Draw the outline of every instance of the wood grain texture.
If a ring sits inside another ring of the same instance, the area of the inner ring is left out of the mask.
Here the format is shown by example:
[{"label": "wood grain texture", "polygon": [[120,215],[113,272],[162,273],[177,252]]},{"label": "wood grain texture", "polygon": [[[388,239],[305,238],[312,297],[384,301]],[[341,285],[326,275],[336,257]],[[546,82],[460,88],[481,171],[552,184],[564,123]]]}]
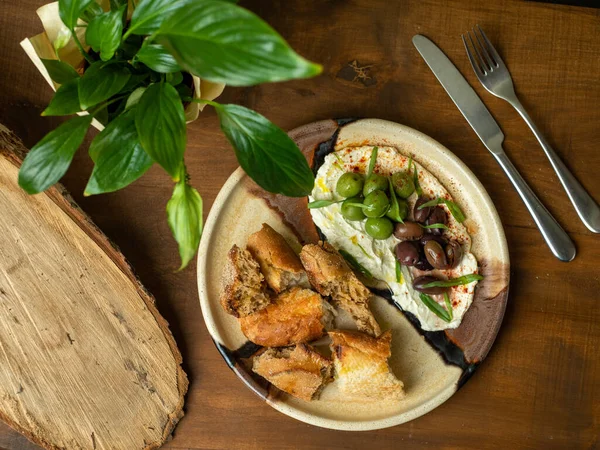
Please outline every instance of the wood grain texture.
[{"label": "wood grain texture", "polygon": [[183,414],[183,405],[188,383],[181,366],[181,356],[165,321],[156,310],[153,299],[135,277],[123,256],[93,224],[60,185],[36,196],[28,196],[17,184],[18,166],[25,150],[17,139],[0,125],[0,237],[0,409],[0,419],[47,449],[150,449],[160,447],[170,436]]},{"label": "wood grain texture", "polygon": [[[63,182],[98,226],[121,248],[157,300],[158,309],[169,322],[184,357],[184,368],[192,380],[184,417],[167,449],[365,448],[375,445],[379,448],[598,448],[600,436],[600,359],[596,348],[600,337],[600,277],[597,266],[600,256],[600,237],[589,232],[578,219],[534,136],[510,105],[488,94],[478,83],[463,50],[460,34],[478,22],[500,51],[511,72],[524,105],[564,161],[595,198],[600,201],[600,86],[597,81],[600,70],[600,10],[513,0],[486,2],[479,0],[293,0],[285,1],[245,0],[241,2],[267,20],[303,55],[324,64],[326,73],[316,79],[228,90],[221,99],[254,108],[285,129],[332,117],[377,117],[405,124],[432,136],[458,155],[481,180],[494,201],[505,226],[512,265],[510,296],[504,322],[492,351],[472,379],[445,404],[418,420],[387,430],[361,433],[339,432],[311,427],[279,414],[248,391],[226,367],[204,329],[198,303],[194,266],[178,274],[177,248],[169,233],[164,210],[172,188],[167,175],[157,168],[122,192],[87,199],[81,196],[92,166],[85,152],[79,153]],[[410,38],[420,32],[439,44],[487,104],[506,135],[505,149],[532,187],[576,242],[579,256],[567,265],[552,257],[513,188],[414,49]],[[0,120],[18,133],[30,147],[62,119],[39,118],[52,93],[18,46],[20,40],[41,30],[34,12],[45,0],[0,2],[0,60],[4,66],[0,79]],[[194,183],[204,197],[206,214],[222,184],[238,165],[209,108],[188,130],[187,162]],[[34,449],[33,445],[6,428],[0,428],[0,447],[15,450]],[[339,73],[355,60],[368,80],[357,78]]]}]

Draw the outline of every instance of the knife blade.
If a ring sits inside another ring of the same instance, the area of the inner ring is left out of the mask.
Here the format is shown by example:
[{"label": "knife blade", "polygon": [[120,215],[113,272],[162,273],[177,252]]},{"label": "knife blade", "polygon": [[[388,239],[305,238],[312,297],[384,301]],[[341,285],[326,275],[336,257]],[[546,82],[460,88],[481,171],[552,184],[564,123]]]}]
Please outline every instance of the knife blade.
[{"label": "knife blade", "polygon": [[551,251],[560,261],[571,261],[576,256],[576,248],[568,235],[544,206],[505,154],[502,146],[504,135],[497,123],[474,90],[450,60],[431,40],[421,35],[415,35],[412,40],[415,47],[474,131],[486,147],[492,154],[503,169],[525,204]]},{"label": "knife blade", "polygon": [[504,135],[494,118],[474,90],[446,55],[429,39],[421,35],[415,35],[412,40],[414,45],[436,77],[477,135],[492,154],[503,152],[501,145],[504,140]]}]

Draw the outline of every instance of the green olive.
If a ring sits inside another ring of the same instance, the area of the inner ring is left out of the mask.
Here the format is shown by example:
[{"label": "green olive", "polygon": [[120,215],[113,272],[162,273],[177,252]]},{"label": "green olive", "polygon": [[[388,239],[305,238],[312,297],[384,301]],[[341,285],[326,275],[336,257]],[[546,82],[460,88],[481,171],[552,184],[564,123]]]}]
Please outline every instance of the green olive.
[{"label": "green olive", "polygon": [[366,197],[371,193],[378,190],[385,192],[388,188],[388,181],[386,177],[374,173],[367,177],[364,183],[363,191],[363,195]]},{"label": "green olive", "polygon": [[415,188],[413,178],[411,174],[407,172],[403,171],[394,173],[391,178],[392,184],[397,195],[402,198],[407,198],[414,192]]},{"label": "green olive", "polygon": [[368,217],[375,218],[384,216],[387,211],[389,207],[389,201],[385,193],[381,190],[376,190],[365,197],[363,204],[368,207],[363,209],[364,214]]},{"label": "green olive", "polygon": [[408,205],[406,201],[402,199],[397,199],[397,204],[391,203],[388,211],[386,214],[387,217],[397,222],[404,221],[408,214]]},{"label": "green olive", "polygon": [[336,186],[336,192],[341,196],[347,198],[357,196],[362,191],[364,182],[364,178],[362,174],[350,172],[346,172],[338,180]]},{"label": "green olive", "polygon": [[366,217],[363,211],[363,208],[356,206],[352,206],[353,203],[362,203],[363,201],[362,197],[352,197],[347,199],[342,203],[341,208],[341,212],[343,217],[347,220],[352,221],[357,221],[362,220]]},{"label": "green olive", "polygon": [[379,218],[368,218],[365,223],[365,229],[367,234],[376,239],[381,239],[381,240],[389,238],[392,234],[394,227],[392,221],[384,217]]}]

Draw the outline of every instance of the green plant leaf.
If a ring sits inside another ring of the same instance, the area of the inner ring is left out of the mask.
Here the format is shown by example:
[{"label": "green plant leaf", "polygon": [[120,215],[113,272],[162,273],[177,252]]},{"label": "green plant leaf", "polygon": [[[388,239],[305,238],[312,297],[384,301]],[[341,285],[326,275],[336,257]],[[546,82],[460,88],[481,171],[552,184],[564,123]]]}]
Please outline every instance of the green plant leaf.
[{"label": "green plant leaf", "polygon": [[121,44],[117,52],[118,58],[125,60],[132,60],[135,55],[141,47],[143,43],[143,36],[134,35],[130,35],[127,39],[121,41]]},{"label": "green plant leaf", "polygon": [[344,200],[335,201],[327,200],[314,200],[316,201],[309,202],[307,206],[308,206],[309,209],[316,209],[331,206],[331,205],[343,202]]},{"label": "green plant leaf", "polygon": [[177,92],[173,86],[167,83],[157,83],[148,87],[141,97],[136,108],[136,116],[135,121],[140,141],[145,151],[171,175],[175,181],[179,181],[178,177],[186,145],[186,125],[183,104]]},{"label": "green plant leaf", "polygon": [[126,101],[125,108],[127,110],[131,108],[136,105],[146,89],[146,87],[140,87],[136,89],[129,95],[129,96]]},{"label": "green plant leaf", "polygon": [[311,77],[321,73],[321,66],[308,61],[295,53],[277,32],[251,12],[232,3],[215,0],[204,0],[178,6],[174,12],[164,20],[156,36],[156,40],[167,48],[182,68],[208,81],[225,83],[232,86],[247,86],[261,83]]},{"label": "green plant leaf", "polygon": [[131,92],[140,87],[143,82],[150,76],[150,71],[144,73],[135,73],[131,75],[129,79],[125,85],[121,90],[121,92]]},{"label": "green plant leaf", "polygon": [[444,295],[444,300],[450,321],[453,319],[453,310],[452,306],[448,293],[445,292]]},{"label": "green plant leaf", "polygon": [[444,200],[443,202],[448,208],[451,213],[456,220],[460,223],[465,222],[466,218],[464,214],[460,208],[455,202],[448,200]]},{"label": "green plant leaf", "polygon": [[400,209],[399,204],[391,178],[388,178],[389,187],[390,193],[390,205],[388,211],[389,212],[388,217],[395,221],[401,223],[405,223],[400,214]]},{"label": "green plant leaf", "polygon": [[419,225],[424,229],[441,229],[448,230],[448,228],[445,224],[439,223],[433,223],[435,224],[425,225]]},{"label": "green plant leaf", "polygon": [[180,181],[175,186],[173,194],[167,205],[167,211],[168,223],[174,237],[177,242],[181,259],[181,263],[180,270],[186,267],[193,257],[197,250],[199,245],[203,225],[202,218],[202,199],[197,190],[187,184],[185,180],[186,176],[183,174]]},{"label": "green plant leaf", "polygon": [[93,171],[84,192],[86,196],[115,191],[125,187],[139,178],[151,167],[154,162],[150,156],[144,151],[139,141],[135,124],[135,109],[130,109],[116,118],[101,132],[95,138],[90,146],[89,153],[95,163]]},{"label": "green plant leaf", "polygon": [[104,61],[111,60],[120,44],[123,27],[123,22],[122,17],[126,6],[122,6],[120,9],[100,14],[93,18],[89,23],[86,32],[86,42],[91,46],[93,50],[100,53],[100,58]]},{"label": "green plant leaf", "polygon": [[94,62],[85,72],[79,83],[79,93],[80,105],[83,111],[108,99],[119,92],[125,85],[131,76],[128,70],[123,66],[116,64],[109,64],[102,62]]},{"label": "green plant leaf", "polygon": [[176,86],[182,83],[183,81],[183,77],[182,73],[178,71],[179,72],[167,73],[165,77],[165,81],[174,86]]},{"label": "green plant leaf", "polygon": [[109,2],[111,10],[113,11],[121,9],[123,7],[127,7],[128,3],[128,0],[110,0]]},{"label": "green plant leaf", "polygon": [[307,195],[311,192],[314,184],[314,177],[306,159],[292,139],[282,130],[263,116],[247,108],[237,105],[222,105],[214,102],[210,102],[216,109],[220,120],[221,128],[234,148],[239,163],[250,177],[260,186],[267,191],[281,194],[292,197],[299,197]]},{"label": "green plant leaf", "polygon": [[422,287],[424,288],[437,287],[450,287],[469,284],[473,282],[482,280],[485,278],[478,274],[467,274],[454,279],[444,280],[440,280],[428,283]]},{"label": "green plant leaf", "polygon": [[175,87],[182,101],[191,101],[192,97],[194,94],[193,90],[190,87],[183,83],[181,83]]},{"label": "green plant leaf", "polygon": [[419,209],[424,209],[422,208],[434,206],[441,204],[445,204],[448,208],[450,212],[456,220],[460,223],[464,222],[466,219],[466,217],[458,205],[453,201],[441,198],[436,198],[425,203],[420,206],[419,205]]},{"label": "green plant leaf", "polygon": [[18,182],[21,187],[30,194],[42,192],[58,181],[67,170],[76,151],[81,144],[93,117],[89,115],[77,116],[65,122],[49,133],[30,150],[23,162],[19,172]]},{"label": "green plant leaf", "polygon": [[124,36],[132,34],[141,35],[151,34],[158,29],[165,18],[177,8],[186,2],[186,0],[140,0],[137,4],[132,16],[129,28]]},{"label": "green plant leaf", "polygon": [[396,282],[400,284],[403,284],[403,277],[402,273],[401,266],[400,262],[396,259],[395,260],[395,268]]},{"label": "green plant leaf", "polygon": [[74,79],[79,78],[79,74],[78,74],[73,67],[66,63],[58,60],[46,59],[41,59],[41,60],[48,72],[52,80],[59,84],[63,84],[69,81]]},{"label": "green plant leaf", "polygon": [[147,45],[143,45],[136,55],[136,59],[140,61],[153,70],[160,73],[169,73],[182,71],[181,69],[171,54],[160,44],[151,44]]},{"label": "green plant leaf", "polygon": [[79,17],[89,5],[96,0],[59,0],[59,15],[63,23],[70,29],[74,29],[77,23]]},{"label": "green plant leaf", "polygon": [[74,114],[81,111],[79,100],[78,87],[80,78],[78,77],[67,82],[61,85],[57,90],[46,109],[42,112],[41,116],[57,116]]},{"label": "green plant leaf", "polygon": [[106,126],[108,124],[109,120],[109,115],[108,108],[104,107],[100,109],[96,111],[95,111],[93,115],[95,119],[99,121],[102,125]]},{"label": "green plant leaf", "polygon": [[66,46],[69,42],[72,36],[72,34],[70,30],[64,26],[60,27],[60,28],[56,37],[52,43],[56,55],[58,56],[58,51]]},{"label": "green plant leaf", "polygon": [[451,322],[453,315],[451,308],[448,310],[435,301],[433,298],[426,294],[420,293],[419,296],[420,299],[428,309],[441,319],[446,322]]},{"label": "green plant leaf", "polygon": [[372,150],[366,176],[367,178],[373,173],[376,163],[378,152],[378,148],[376,145]]},{"label": "green plant leaf", "polygon": [[423,192],[419,182],[418,173],[416,165],[415,166],[413,170],[413,182],[415,187],[415,191],[419,197],[423,195]]},{"label": "green plant leaf", "polygon": [[88,23],[95,17],[105,12],[100,5],[95,0],[83,10],[79,17],[81,19]]}]

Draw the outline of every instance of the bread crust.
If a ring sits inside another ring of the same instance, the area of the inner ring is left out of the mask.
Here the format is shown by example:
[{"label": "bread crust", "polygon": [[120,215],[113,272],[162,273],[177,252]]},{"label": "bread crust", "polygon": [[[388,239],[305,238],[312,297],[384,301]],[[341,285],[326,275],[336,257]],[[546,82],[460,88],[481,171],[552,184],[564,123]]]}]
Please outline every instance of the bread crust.
[{"label": "bread crust", "polygon": [[351,348],[369,355],[374,358],[387,359],[391,356],[391,341],[392,337],[390,329],[383,333],[377,339],[362,333],[344,330],[333,330],[328,333],[332,340],[332,345],[339,346],[341,350]]},{"label": "bread crust", "polygon": [[331,283],[353,273],[341,255],[328,242],[319,241],[319,244],[309,244],[304,246],[300,254],[301,261],[307,273],[311,285],[323,295],[331,295]]},{"label": "bread crust", "polygon": [[259,265],[248,251],[241,249],[235,244],[229,251],[227,260],[222,277],[223,290],[220,301],[226,312],[238,318],[246,316],[262,309],[272,302],[267,292],[267,286]]},{"label": "bread crust", "polygon": [[295,397],[308,401],[318,398],[324,386],[332,380],[332,365],[331,361],[318,353],[311,346],[304,344],[299,344],[293,347],[281,348],[270,348],[253,358],[253,371],[261,376],[281,390]]},{"label": "bread crust", "polygon": [[282,235],[280,234],[267,224],[263,222],[261,230],[252,234],[248,239],[247,248],[260,265],[261,270],[270,288],[279,293],[284,291],[294,286],[309,287],[307,276],[298,256]]},{"label": "bread crust", "polygon": [[328,333],[332,340],[331,347],[333,358],[336,382],[340,390],[350,398],[361,401],[398,400],[404,397],[404,384],[395,377],[388,364],[388,359],[391,355],[391,331],[384,332],[378,339],[361,333],[337,330]]},{"label": "bread crust", "polygon": [[311,290],[295,287],[277,296],[272,304],[257,312],[239,319],[242,332],[252,342],[267,347],[282,347],[314,340],[319,338],[325,334],[324,321],[326,310],[325,300],[317,293]]},{"label": "bread crust", "polygon": [[304,246],[300,254],[301,261],[306,270],[311,285],[322,295],[331,297],[335,305],[349,312],[355,321],[359,330],[377,337],[381,332],[380,327],[369,308],[369,302],[372,294],[355,275],[346,262],[336,249],[328,243],[319,242],[319,245],[311,244]]}]

